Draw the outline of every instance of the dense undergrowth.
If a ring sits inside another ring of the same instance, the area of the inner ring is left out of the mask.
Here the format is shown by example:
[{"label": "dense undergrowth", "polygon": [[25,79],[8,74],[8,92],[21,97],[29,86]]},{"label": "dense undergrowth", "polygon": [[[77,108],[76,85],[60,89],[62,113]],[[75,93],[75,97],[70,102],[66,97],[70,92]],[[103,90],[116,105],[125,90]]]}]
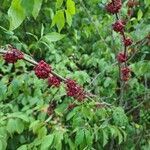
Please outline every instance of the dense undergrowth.
[{"label": "dense undergrowth", "polygon": [[51,65],[54,71],[64,78],[74,80],[88,92],[94,95],[80,102],[71,97],[67,97],[65,83],[61,83],[61,87],[49,87],[46,80],[38,79],[35,74],[33,69],[33,65],[27,62],[20,60],[13,64],[6,63],[0,54],[0,150],[54,150],[73,150],[80,149],[78,150],[122,149],[120,150],[137,149],[146,150],[150,149],[150,128],[150,114],[149,110],[150,106],[149,99],[150,101],[150,64],[149,60],[150,56],[149,50],[150,42],[150,19],[149,15],[150,11],[150,4],[149,0],[138,0],[131,8],[131,0],[122,0],[123,4],[122,8],[119,14],[120,18],[126,20],[125,34],[133,40],[133,44],[127,50],[129,57],[127,63],[131,70],[131,74],[129,80],[125,82],[124,86],[120,86],[120,81],[118,63],[116,57],[119,52],[123,51],[123,43],[120,35],[112,30],[112,23],[116,22],[115,16],[108,13],[105,8],[106,4],[111,1],[103,0],[58,0],[54,1],[50,0],[0,0],[0,43],[1,49],[6,49],[11,45],[16,48],[29,55],[28,58],[34,59],[38,62],[44,60]]}]

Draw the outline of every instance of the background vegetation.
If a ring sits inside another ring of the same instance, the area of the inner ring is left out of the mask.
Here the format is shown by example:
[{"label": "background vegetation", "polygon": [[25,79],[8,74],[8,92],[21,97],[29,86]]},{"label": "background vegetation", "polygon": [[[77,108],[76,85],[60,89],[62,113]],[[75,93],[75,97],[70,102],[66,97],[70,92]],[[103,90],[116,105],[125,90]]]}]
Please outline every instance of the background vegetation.
[{"label": "background vegetation", "polygon": [[[121,17],[128,20],[126,29],[130,37],[133,39],[134,43],[128,51],[132,57],[128,63],[132,70],[132,76],[126,85],[123,94],[123,103],[119,106],[120,100],[119,75],[116,55],[122,47],[121,43],[120,36],[112,30],[112,23],[115,21],[114,16],[108,14],[105,9],[105,4],[109,1],[105,0],[11,0],[0,0],[0,46],[4,46],[10,44],[28,54],[38,61],[43,59],[53,66],[54,70],[61,75],[68,78],[73,78],[87,90],[98,96],[95,100],[88,100],[71,110],[67,109],[68,105],[73,103],[79,104],[74,99],[67,97],[63,85],[60,89],[54,88],[48,88],[46,81],[40,80],[35,76],[31,65],[21,60],[14,65],[5,63],[2,57],[0,57],[0,150],[44,150],[48,149],[65,150],[73,150],[77,149],[81,150],[120,149],[126,150],[133,149],[139,149],[146,150],[150,149],[150,114],[149,110],[150,106],[149,102],[150,86],[150,64],[149,60],[150,56],[149,50],[150,42],[150,0],[139,0],[139,5],[133,8],[133,13],[131,18],[127,17],[128,6],[126,7],[127,0],[123,0],[123,7],[121,13]],[[104,102],[111,103],[111,107],[95,106],[96,102]],[[57,105],[54,109],[52,103]]]}]

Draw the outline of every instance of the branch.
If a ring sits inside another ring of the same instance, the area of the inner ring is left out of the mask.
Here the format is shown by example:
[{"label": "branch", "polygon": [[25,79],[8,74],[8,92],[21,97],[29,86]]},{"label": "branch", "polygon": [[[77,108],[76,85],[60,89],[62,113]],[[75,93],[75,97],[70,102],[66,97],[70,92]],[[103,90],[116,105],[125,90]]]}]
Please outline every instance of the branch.
[{"label": "branch", "polygon": [[126,114],[127,115],[129,115],[131,113],[143,104],[149,100],[147,99],[145,100],[144,100],[136,106],[129,110]]},{"label": "branch", "polygon": [[[34,60],[29,58],[28,55],[24,54],[26,56],[22,59],[24,60],[35,66],[36,65],[39,63]],[[59,78],[60,80],[65,82],[67,80],[65,78],[53,71],[51,71],[51,74]],[[0,49],[0,54],[5,54],[8,52],[4,50],[5,49]]]},{"label": "branch", "polygon": [[[24,60],[35,66],[39,63],[34,60],[35,59],[29,58],[29,55],[25,54],[24,55],[23,61]],[[58,74],[54,71],[51,71],[51,74],[55,76],[61,80],[61,81],[66,82],[67,80],[67,79]],[[91,93],[86,92],[86,98],[90,99],[88,100],[93,100],[92,96],[93,97],[97,97],[98,96],[94,95]],[[6,55],[7,51],[3,49],[0,49],[0,54],[4,55],[5,53]],[[111,106],[111,104],[101,101],[103,102],[99,104],[102,104],[107,106]]]}]

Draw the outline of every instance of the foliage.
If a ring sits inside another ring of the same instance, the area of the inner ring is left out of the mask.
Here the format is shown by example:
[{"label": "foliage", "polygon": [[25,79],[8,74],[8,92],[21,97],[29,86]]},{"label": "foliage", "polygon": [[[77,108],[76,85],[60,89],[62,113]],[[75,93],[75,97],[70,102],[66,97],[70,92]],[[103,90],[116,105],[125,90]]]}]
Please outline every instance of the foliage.
[{"label": "foliage", "polygon": [[[150,146],[149,133],[149,129],[150,115],[148,110],[150,106],[148,101],[150,92],[149,88],[150,76],[149,48],[150,42],[147,37],[150,31],[149,19],[150,8],[150,4],[149,0],[139,0],[140,5],[133,8],[133,13],[127,24],[128,35],[133,38],[134,44],[128,51],[132,58],[128,63],[132,70],[132,77],[128,82],[125,90],[123,94],[123,105],[119,107],[120,99],[119,79],[118,76],[119,72],[116,60],[116,54],[121,50],[121,42],[118,34],[113,31],[111,27],[114,17],[106,12],[105,8],[106,0],[90,0],[86,1],[80,0],[1,0],[0,11],[0,45],[3,46],[10,44],[28,54],[32,56],[38,61],[44,59],[53,66],[54,70],[64,77],[73,78],[87,90],[99,97],[82,103],[77,102],[73,99],[66,96],[65,87],[58,88],[49,88],[45,80],[40,80],[35,76],[31,65],[21,60],[14,64],[6,64],[0,55],[0,150],[10,149],[13,150],[39,150],[54,149],[59,150],[63,149],[67,150],[82,149],[108,149],[112,147],[115,149],[139,149],[148,150]],[[111,104],[111,107],[95,106],[95,100],[99,102],[106,102]],[[124,0],[122,14],[123,18],[127,13],[127,0]],[[67,109],[68,105],[73,103],[78,105],[72,110]],[[57,105],[55,109],[50,108],[54,101]]]}]

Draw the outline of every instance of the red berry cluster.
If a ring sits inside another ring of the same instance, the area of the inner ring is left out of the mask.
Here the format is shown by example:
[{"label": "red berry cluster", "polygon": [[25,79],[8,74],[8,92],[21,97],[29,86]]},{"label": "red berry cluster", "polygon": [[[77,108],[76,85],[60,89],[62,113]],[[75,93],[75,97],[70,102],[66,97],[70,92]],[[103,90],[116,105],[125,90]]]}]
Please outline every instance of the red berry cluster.
[{"label": "red berry cluster", "polygon": [[61,81],[64,81],[67,86],[66,89],[68,97],[69,96],[73,97],[79,101],[81,101],[87,96],[85,96],[86,94],[81,86],[78,85],[74,80],[61,78],[58,74],[58,77],[57,74],[52,72],[52,69],[50,65],[48,64],[43,60],[37,63],[35,62],[34,64],[33,62],[28,60],[24,58],[24,54],[20,51],[14,48],[9,47],[12,48],[8,50],[3,56],[6,62],[11,63],[15,63],[17,60],[22,59],[26,60],[30,62],[35,65],[34,70],[36,76],[41,79],[48,79],[48,84],[51,88],[51,86],[58,87],[60,86]]},{"label": "red berry cluster", "polygon": [[118,52],[117,58],[118,62],[122,63],[125,62],[126,62],[127,58],[126,54],[123,53],[125,52],[120,52],[119,54]]},{"label": "red berry cluster", "polygon": [[111,2],[106,5],[106,10],[110,13],[114,14],[119,12],[121,8],[122,4],[121,0],[114,0],[114,2]]},{"label": "red berry cluster", "polygon": [[48,81],[48,85],[51,86],[59,87],[61,82],[60,79],[59,79],[55,76],[49,76]]},{"label": "red berry cluster", "polygon": [[74,80],[68,79],[66,82],[67,87],[66,91],[67,89],[67,95],[71,97],[73,97],[79,101],[82,101],[85,97],[85,93],[82,87],[78,85],[77,84]]},{"label": "red berry cluster", "polygon": [[133,7],[138,5],[140,3],[138,1],[134,0],[128,0],[127,5],[129,8],[133,8]]},{"label": "red berry cluster", "polygon": [[123,32],[125,26],[122,20],[117,20],[112,26],[114,31],[119,32]]},{"label": "red berry cluster", "polygon": [[127,47],[128,46],[132,45],[132,40],[129,38],[125,38],[123,41],[125,46]]},{"label": "red berry cluster", "polygon": [[23,59],[24,58],[24,54],[20,51],[14,48],[12,48],[8,51],[7,52],[7,53],[3,55],[4,59],[7,63],[14,63],[18,61],[16,60]]},{"label": "red berry cluster", "polygon": [[[118,13],[120,10],[122,6],[122,1],[120,0],[112,0],[111,2],[106,5],[106,7],[107,11],[111,13],[116,15],[116,19],[117,19],[115,23],[112,26],[113,30],[121,34],[123,38],[124,50],[124,52],[119,52],[117,55],[117,59],[120,64],[121,62],[121,77],[123,81],[127,81],[129,79],[131,70],[127,67],[127,58],[128,60],[127,53],[127,47],[132,45],[132,40],[128,37],[126,37],[124,32],[125,28],[126,21],[125,23],[123,20],[119,19]],[[129,6],[129,1],[128,4]]]},{"label": "red berry cluster", "polygon": [[[45,63],[42,59],[35,67],[34,69],[35,73],[38,78],[44,79],[48,78],[48,85],[50,86],[59,87],[61,82],[59,78],[55,76],[51,75],[51,66],[49,66],[46,62]],[[66,87],[67,94],[68,96],[73,97],[79,101],[82,101],[85,97],[85,93],[82,87],[78,85],[77,84],[74,80],[69,79],[68,78],[66,82],[67,88]]]},{"label": "red berry cluster", "polygon": [[38,78],[44,79],[48,78],[51,71],[51,66],[49,66],[46,62],[45,63],[42,59],[34,68],[35,73]]},{"label": "red berry cluster", "polygon": [[130,77],[131,70],[127,67],[123,67],[122,69],[121,67],[122,79],[124,81],[128,81]]},{"label": "red berry cluster", "polygon": [[[48,78],[48,85],[51,86],[59,87],[61,82],[59,78],[55,76],[51,75],[51,66],[49,66],[46,62],[45,63],[42,59],[35,67],[34,69],[35,73],[38,78],[44,79]],[[67,89],[66,87],[67,94],[68,96],[73,97],[79,101],[82,101],[85,97],[85,93],[82,87],[78,85],[77,84],[74,80],[69,79],[66,81]]]}]

